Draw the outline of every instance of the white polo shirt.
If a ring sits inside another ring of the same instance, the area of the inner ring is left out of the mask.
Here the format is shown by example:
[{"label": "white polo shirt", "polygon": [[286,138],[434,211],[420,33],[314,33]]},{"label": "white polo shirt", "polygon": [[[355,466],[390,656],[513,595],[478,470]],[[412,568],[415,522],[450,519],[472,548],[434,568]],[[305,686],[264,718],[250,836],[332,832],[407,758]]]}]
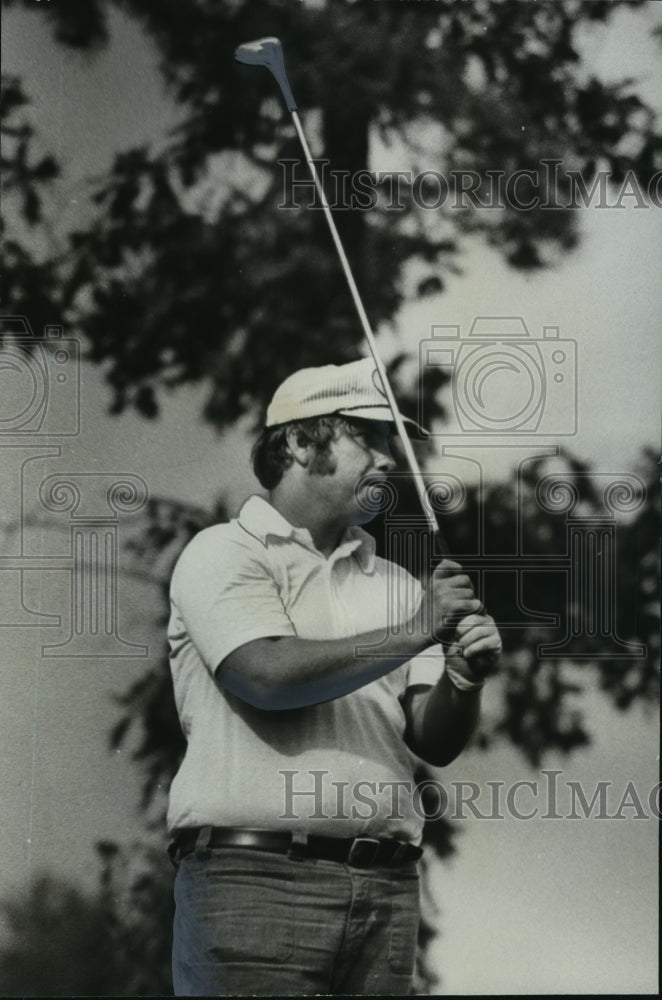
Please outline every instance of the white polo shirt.
[{"label": "white polo shirt", "polygon": [[419,842],[422,830],[421,807],[413,798],[412,776],[416,759],[404,743],[405,717],[400,700],[409,684],[436,684],[443,670],[443,652],[436,646],[383,677],[333,701],[297,709],[271,712],[254,708],[223,689],[214,679],[215,670],[233,650],[257,638],[295,635],[309,639],[341,638],[383,628],[388,621],[407,622],[421,600],[420,584],[403,569],[376,556],[374,539],[359,527],[348,528],[339,547],[327,558],[317,550],[307,529],[294,528],[266,500],[254,495],[244,505],[237,519],[201,531],[184,550],[174,570],[171,587],[171,615],[168,632],[175,696],[180,719],[188,742],[186,755],[171,786],[168,814],[169,830],[206,825],[300,831],[329,836],[389,836]]}]

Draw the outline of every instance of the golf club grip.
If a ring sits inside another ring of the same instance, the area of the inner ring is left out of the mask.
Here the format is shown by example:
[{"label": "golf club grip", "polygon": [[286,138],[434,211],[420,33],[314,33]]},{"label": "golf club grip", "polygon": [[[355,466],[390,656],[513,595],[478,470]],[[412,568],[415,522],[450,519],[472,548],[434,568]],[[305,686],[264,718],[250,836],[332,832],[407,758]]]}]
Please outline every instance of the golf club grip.
[{"label": "golf club grip", "polygon": [[[439,641],[444,651],[446,665],[452,666],[455,660],[467,662],[463,652],[459,647],[456,635],[449,639],[442,636]],[[440,532],[437,536],[437,550],[431,563],[431,572],[430,579],[436,568],[446,559],[451,558],[451,554],[443,537]],[[466,616],[462,616],[449,622],[447,629],[441,630],[455,633],[458,625]],[[480,671],[482,675],[486,677],[493,672],[493,666],[489,665]],[[465,571],[461,567],[454,571],[453,576]],[[484,603],[481,609],[476,613],[485,614],[486,610]],[[476,659],[477,663],[484,661],[484,657],[479,655]]]}]

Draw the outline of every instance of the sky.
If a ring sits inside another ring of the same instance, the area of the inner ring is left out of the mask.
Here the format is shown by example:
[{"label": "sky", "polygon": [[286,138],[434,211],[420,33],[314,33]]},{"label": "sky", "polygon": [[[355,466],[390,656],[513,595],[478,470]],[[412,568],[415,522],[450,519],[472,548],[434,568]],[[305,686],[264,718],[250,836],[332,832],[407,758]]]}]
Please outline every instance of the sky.
[{"label": "sky", "polygon": [[[463,820],[459,855],[433,874],[434,893],[442,909],[442,937],[435,949],[446,993],[647,992],[655,990],[657,949],[656,832],[655,822],[468,820]],[[583,242],[553,269],[532,277],[515,273],[481,243],[468,243],[462,258],[463,275],[450,280],[443,296],[403,308],[394,330],[381,331],[384,353],[409,346],[414,358],[434,327],[457,324],[465,333],[476,316],[522,316],[536,339],[545,326],[558,326],[562,338],[577,342],[577,431],[567,443],[599,471],[613,475],[634,468],[642,445],[659,450],[660,404],[659,351],[662,292],[659,277],[662,210],[582,211]],[[95,837],[129,840],[140,835],[137,773],[124,752],[108,755],[105,735],[116,712],[110,699],[143,671],[145,660],[47,661],[39,654],[46,630],[0,628],[4,695],[0,707],[2,809],[11,835],[2,850],[5,889],[21,885],[45,866],[92,886],[96,867],[90,845]],[[93,60],[57,48],[39,17],[14,8],[3,13],[3,70],[23,74],[42,143],[62,160],[65,168],[48,209],[54,236],[86,219],[89,177],[106,169],[115,150],[137,142],[161,142],[174,113],[162,91],[152,49],[127,20],[113,14],[111,47]],[[198,420],[204,392],[192,386],[165,398],[161,419],[151,423],[130,413],[114,419],[105,412],[111,397],[97,369],[82,367],[82,433],[62,446],[60,459],[44,459],[39,471],[126,472],[144,477],[150,493],[207,507],[222,494],[234,510],[256,485],[247,467],[249,440],[245,427],[221,436]],[[633,776],[646,790],[657,780],[657,720],[637,713],[617,714],[598,695],[585,698],[596,739],[592,748],[561,764],[569,775],[588,784],[610,779],[619,790]],[[662,14],[651,5],[643,19],[624,12],[610,31],[599,31],[589,47],[592,63],[602,74],[640,76],[642,93],[659,108],[662,104],[662,68],[647,32]],[[149,645],[150,657],[160,655],[162,636],[152,623],[159,601],[146,583],[126,578],[119,598],[123,636]],[[486,756],[470,750],[445,774],[446,780],[541,780],[512,749]],[[55,572],[29,584],[43,608],[57,606],[63,582]],[[486,477],[503,476],[513,463],[512,449],[492,447],[482,453]],[[0,553],[12,552],[17,526],[8,525]],[[48,544],[57,552],[65,536],[49,528]],[[15,477],[15,463],[4,466]]]}]

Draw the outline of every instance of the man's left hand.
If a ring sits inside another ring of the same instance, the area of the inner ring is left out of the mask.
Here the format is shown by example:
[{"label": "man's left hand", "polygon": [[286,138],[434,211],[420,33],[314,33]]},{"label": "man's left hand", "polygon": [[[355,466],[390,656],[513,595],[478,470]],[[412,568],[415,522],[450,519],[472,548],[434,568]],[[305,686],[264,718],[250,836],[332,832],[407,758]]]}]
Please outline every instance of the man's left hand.
[{"label": "man's left hand", "polygon": [[502,650],[502,641],[494,620],[490,615],[484,613],[469,615],[460,621],[456,628],[456,642],[473,675],[483,677],[494,671],[500,654]]}]

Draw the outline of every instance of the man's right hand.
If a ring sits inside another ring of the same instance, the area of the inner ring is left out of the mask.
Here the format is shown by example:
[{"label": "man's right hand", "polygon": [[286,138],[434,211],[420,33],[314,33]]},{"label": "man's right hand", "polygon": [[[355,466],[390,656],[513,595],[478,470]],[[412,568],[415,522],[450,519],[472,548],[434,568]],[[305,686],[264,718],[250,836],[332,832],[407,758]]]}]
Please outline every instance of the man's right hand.
[{"label": "man's right hand", "polygon": [[471,580],[459,564],[449,559],[444,559],[434,571],[429,580],[421,607],[423,615],[423,628],[427,627],[438,641],[445,645],[452,643],[458,622],[469,615],[479,613],[483,608],[481,601],[476,598]]}]

